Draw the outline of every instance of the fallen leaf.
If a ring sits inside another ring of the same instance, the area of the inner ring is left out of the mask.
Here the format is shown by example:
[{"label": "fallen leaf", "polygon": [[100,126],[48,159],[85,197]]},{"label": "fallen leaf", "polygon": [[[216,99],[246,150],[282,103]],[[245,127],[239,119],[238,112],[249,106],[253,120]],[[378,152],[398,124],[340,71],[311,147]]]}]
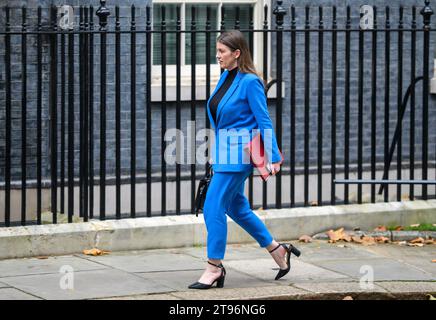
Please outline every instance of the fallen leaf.
[{"label": "fallen leaf", "polygon": [[336,241],[343,240],[347,242],[351,242],[352,240],[352,239],[345,231],[344,233],[344,228],[341,228],[337,230],[336,231],[332,230],[327,231],[326,234],[328,235],[329,239],[328,243],[335,243]]},{"label": "fallen leaf", "polygon": [[379,225],[379,226],[374,229],[374,231],[379,232],[383,232],[387,231],[387,230],[386,226]]},{"label": "fallen leaf", "polygon": [[338,246],[337,244],[337,247],[342,248],[346,248],[347,246],[343,244],[339,244]]},{"label": "fallen leaf", "polygon": [[106,251],[95,248],[87,250],[83,250],[83,253],[86,255],[90,255],[95,256],[107,254],[111,251]]},{"label": "fallen leaf", "polygon": [[373,237],[368,236],[364,236],[363,238],[362,236],[362,244],[365,245],[372,245],[376,244],[375,238]]},{"label": "fallen leaf", "polygon": [[435,263],[436,263],[436,259],[434,259],[430,262]]},{"label": "fallen leaf", "polygon": [[424,243],[424,239],[421,237],[417,237],[419,238],[416,238],[410,241],[410,243],[414,244],[417,243]]},{"label": "fallen leaf", "polygon": [[48,256],[38,256],[35,258],[40,259],[47,259],[50,257]]},{"label": "fallen leaf", "polygon": [[316,201],[311,201],[310,204],[312,206],[318,206],[318,202]]},{"label": "fallen leaf", "polygon": [[386,237],[380,236],[378,237],[376,237],[375,240],[376,242],[383,243],[389,243],[390,241],[390,239]]},{"label": "fallen leaf", "polygon": [[299,240],[301,242],[309,243],[312,242],[312,238],[311,237],[307,235],[304,235],[300,237]]},{"label": "fallen leaf", "polygon": [[399,245],[407,245],[407,242],[405,241],[404,241],[395,242]]},{"label": "fallen leaf", "polygon": [[396,228],[395,226],[395,231],[402,231],[404,228],[401,226],[397,226]]},{"label": "fallen leaf", "polygon": [[436,300],[435,296],[434,298],[431,294],[426,295],[429,296],[429,300]]},{"label": "fallen leaf", "polygon": [[344,229],[342,228],[341,228],[337,230],[336,231],[332,230],[327,231],[326,233],[330,240],[328,241],[331,243],[333,243],[340,240],[342,237],[342,233]]},{"label": "fallen leaf", "polygon": [[426,244],[435,244],[435,243],[434,239],[428,239],[423,242]]},{"label": "fallen leaf", "polygon": [[350,296],[347,296],[342,299],[343,300],[352,300],[354,299]]},{"label": "fallen leaf", "polygon": [[411,224],[410,227],[418,227],[421,225],[419,224]]}]

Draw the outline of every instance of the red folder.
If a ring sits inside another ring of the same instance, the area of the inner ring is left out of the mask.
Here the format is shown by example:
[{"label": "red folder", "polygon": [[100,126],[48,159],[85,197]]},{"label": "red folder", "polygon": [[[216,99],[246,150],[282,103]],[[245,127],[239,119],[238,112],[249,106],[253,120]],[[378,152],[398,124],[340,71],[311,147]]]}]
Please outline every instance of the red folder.
[{"label": "red folder", "polygon": [[[265,156],[264,146],[260,132],[243,148],[249,153],[251,162],[258,171],[261,178],[265,181],[271,176],[271,172],[268,168],[268,160]],[[280,164],[285,159],[280,151],[281,159]]]}]

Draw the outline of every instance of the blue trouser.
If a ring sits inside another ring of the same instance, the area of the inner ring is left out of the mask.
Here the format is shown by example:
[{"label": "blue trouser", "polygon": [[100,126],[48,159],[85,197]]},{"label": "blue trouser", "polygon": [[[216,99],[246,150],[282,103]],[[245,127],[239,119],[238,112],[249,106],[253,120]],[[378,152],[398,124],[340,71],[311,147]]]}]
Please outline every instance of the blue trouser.
[{"label": "blue trouser", "polygon": [[207,239],[207,250],[208,258],[220,260],[224,258],[227,238],[227,219],[226,214],[229,216],[245,230],[258,242],[261,247],[266,247],[274,240],[264,224],[257,215],[253,213],[247,200],[244,194],[244,189],[245,181],[252,171],[252,170],[240,172],[215,172],[210,183],[207,193],[204,206],[204,217],[208,234]]}]

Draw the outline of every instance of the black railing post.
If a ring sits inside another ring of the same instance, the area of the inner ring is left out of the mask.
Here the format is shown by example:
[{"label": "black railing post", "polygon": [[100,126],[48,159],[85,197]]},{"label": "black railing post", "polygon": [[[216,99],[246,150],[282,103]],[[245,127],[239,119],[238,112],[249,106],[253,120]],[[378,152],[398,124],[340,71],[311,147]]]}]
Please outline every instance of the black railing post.
[{"label": "black railing post", "polygon": [[331,63],[332,67],[331,82],[332,86],[331,87],[332,92],[331,99],[331,125],[332,123],[331,132],[331,174],[332,178],[331,189],[331,205],[336,205],[336,187],[333,181],[336,177],[336,141],[337,137],[336,133],[337,109],[337,29],[336,10],[336,6],[333,6],[333,10],[332,14],[333,18],[332,25],[332,29],[334,30],[332,34],[332,58]]},{"label": "black railing post", "polygon": [[105,220],[105,181],[106,169],[105,165],[106,157],[106,142],[105,138],[106,124],[106,34],[107,18],[110,14],[109,10],[106,7],[106,0],[100,0],[100,6],[96,13],[99,18],[100,30],[101,31],[100,38],[100,60],[101,65],[100,78],[100,149],[100,220]]},{"label": "black railing post", "polygon": [[120,13],[119,6],[115,6],[115,11],[115,62],[115,130],[115,160],[116,182],[116,194],[115,198],[116,206],[116,219],[121,219],[121,57],[120,59],[121,54]]},{"label": "black railing post", "polygon": [[21,167],[21,225],[25,226],[26,222],[26,215],[27,199],[26,194],[27,166],[26,162],[27,152],[27,85],[27,34],[26,36],[27,28],[26,18],[27,14],[25,5],[22,8],[22,15],[21,58],[21,66],[22,76],[21,91],[22,89],[21,98],[21,118],[22,140]]},{"label": "black railing post", "polygon": [[[273,12],[276,17],[277,43],[276,69],[277,71],[277,96],[276,119],[276,127],[278,148],[282,149],[282,70],[281,66],[282,66],[283,55],[282,51],[283,43],[283,23],[284,17],[287,12],[282,6],[282,0],[278,0],[277,5]],[[276,176],[276,208],[281,208],[281,171]]]},{"label": "black railing post", "polygon": [[50,68],[50,119],[51,123],[50,128],[50,143],[51,145],[50,152],[51,166],[50,164],[51,174],[51,207],[53,218],[53,223],[57,224],[57,69],[57,34],[56,7],[52,6],[51,9],[51,18],[52,30],[54,33],[51,38],[50,55],[51,59]]},{"label": "black railing post", "polygon": [[318,99],[318,117],[317,148],[318,153],[317,158],[317,164],[318,168],[317,172],[318,176],[317,183],[317,205],[322,206],[322,168],[323,158],[322,154],[323,134],[323,123],[322,119],[323,115],[323,45],[323,37],[324,39],[323,31],[324,27],[323,20],[323,10],[321,5],[319,8],[319,28],[320,30],[318,34]]},{"label": "black railing post", "polygon": [[167,58],[166,51],[167,38],[166,23],[166,13],[165,6],[161,6],[161,34],[161,101],[161,151],[162,149],[161,156],[161,215],[164,216],[166,215],[166,195],[167,171],[164,151],[166,147],[166,143],[165,139],[167,111],[166,94],[167,70],[166,63]]},{"label": "black railing post", "polygon": [[[264,12],[263,33],[263,76],[265,83],[268,83],[268,27],[269,29],[268,22],[268,6],[266,3],[264,6]],[[267,182],[263,180],[262,185],[262,208],[265,209],[267,208]]]},{"label": "black railing post", "polygon": [[[430,0],[425,0],[425,4],[424,8],[419,12],[423,15],[424,27],[424,37],[423,60],[423,109],[422,120],[423,124],[422,133],[422,180],[428,180],[428,175],[427,169],[428,163],[428,107],[429,85],[429,75],[428,73],[429,69],[430,31],[430,19],[433,12],[429,4]],[[423,184],[422,189],[422,197],[425,201],[427,198],[427,186]]]},{"label": "black railing post", "polygon": [[6,33],[5,38],[5,52],[4,56],[5,70],[5,97],[6,101],[5,106],[6,111],[5,136],[5,226],[8,227],[10,226],[10,220],[11,206],[10,208],[11,200],[11,193],[10,189],[11,185],[11,116],[11,35],[7,33],[10,31],[10,8],[6,6],[5,10],[6,20],[5,29]]},{"label": "black railing post", "polygon": [[152,140],[151,133],[152,129],[151,118],[151,76],[152,68],[151,53],[152,47],[151,8],[152,7],[148,6],[146,8],[146,178],[147,188],[146,201],[147,209],[146,207],[147,216],[151,218],[151,203],[152,199],[151,195],[151,171],[152,169],[151,164]]},{"label": "black railing post", "polygon": [[[39,33],[37,36],[37,223],[38,225],[42,224],[42,189],[41,191],[42,183],[42,120],[42,35]],[[38,20],[38,26],[37,30],[42,32],[42,11],[41,6],[38,6],[38,14],[37,12]]]},{"label": "black railing post", "polygon": [[132,3],[131,10],[131,51],[130,55],[131,89],[131,156],[130,163],[131,189],[131,218],[136,218],[136,151],[136,34],[135,7]]},{"label": "black railing post", "polygon": [[296,113],[296,95],[295,97],[296,89],[296,39],[297,41],[296,32],[296,20],[295,7],[296,6],[292,5],[291,10],[291,46],[290,87],[290,140],[291,144],[290,149],[290,204],[291,207],[295,207],[295,175],[296,153],[296,149],[295,145],[296,139],[296,123],[295,119]]},{"label": "black railing post", "polygon": [[309,133],[310,127],[310,120],[309,122],[310,114],[310,35],[309,6],[305,7],[304,47],[305,45],[304,54],[304,207],[309,205],[309,142],[310,137]]}]

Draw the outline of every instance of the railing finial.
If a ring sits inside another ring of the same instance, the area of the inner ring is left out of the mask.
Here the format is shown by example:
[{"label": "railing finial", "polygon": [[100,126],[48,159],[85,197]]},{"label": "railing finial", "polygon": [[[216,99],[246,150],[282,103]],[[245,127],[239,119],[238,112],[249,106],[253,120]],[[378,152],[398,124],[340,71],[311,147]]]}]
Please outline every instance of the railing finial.
[{"label": "railing finial", "polygon": [[425,0],[425,5],[420,12],[421,15],[423,15],[424,24],[424,28],[429,29],[430,27],[430,20],[431,16],[433,13],[433,11],[430,6],[430,2],[429,0]]},{"label": "railing finial", "polygon": [[283,24],[284,16],[285,15],[287,14],[286,9],[282,7],[283,0],[278,0],[277,3],[277,5],[273,12],[274,15],[276,15],[276,21],[277,29],[281,29],[283,28]]},{"label": "railing finial", "polygon": [[97,9],[96,14],[99,18],[100,30],[105,30],[106,28],[107,22],[107,18],[110,14],[110,12],[106,6],[106,0],[100,0],[100,6],[98,10]]}]

